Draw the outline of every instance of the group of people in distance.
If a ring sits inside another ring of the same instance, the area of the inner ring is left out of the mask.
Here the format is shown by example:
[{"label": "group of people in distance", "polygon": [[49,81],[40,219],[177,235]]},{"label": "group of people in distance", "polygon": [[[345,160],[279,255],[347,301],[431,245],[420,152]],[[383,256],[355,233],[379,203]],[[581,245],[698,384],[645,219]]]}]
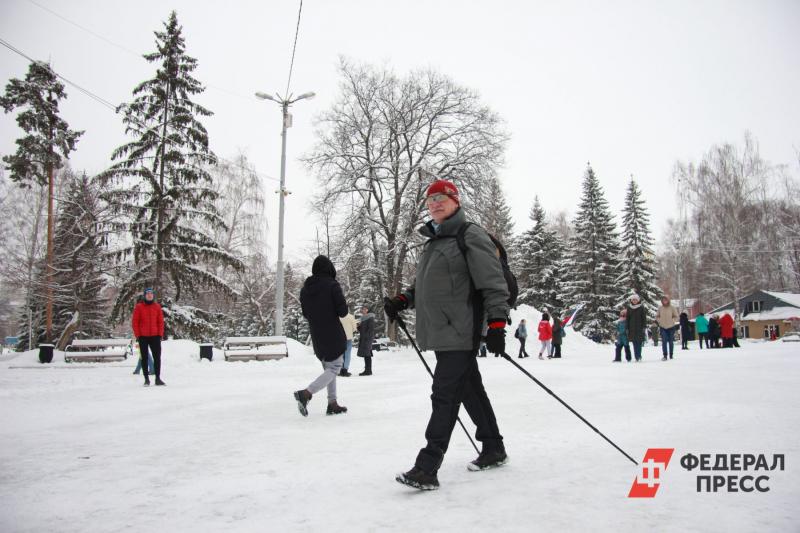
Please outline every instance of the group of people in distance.
[{"label": "group of people in distance", "polygon": [[[616,323],[615,362],[621,362],[621,355],[624,349],[626,361],[631,362],[630,344],[633,344],[634,360],[640,363],[642,346],[646,339],[647,318],[646,312],[638,295],[632,294],[628,304],[620,312],[619,318]],[[688,349],[688,341],[691,335],[690,321],[686,312],[679,313],[666,295],[661,297],[661,304],[657,310],[652,336],[656,345],[660,337],[662,350],[662,361],[672,360],[674,356],[674,338],[676,330],[680,329],[682,350]],[[718,348],[721,337],[723,347],[739,347],[733,318],[726,312],[721,318],[715,314],[709,321],[703,313],[698,313],[695,323],[701,350],[705,341],[705,348]]]},{"label": "group of people in distance", "polygon": [[[554,312],[552,318],[552,326],[550,322],[550,316],[547,312],[543,312],[537,330],[540,347],[538,358],[543,361],[545,353],[548,359],[554,359],[561,358],[561,352],[562,340],[565,334],[564,328],[561,320]],[[526,343],[528,335],[526,319],[521,319],[518,325],[514,335],[518,340],[520,344],[518,358],[530,357],[526,350]],[[485,356],[483,342],[481,348],[482,353],[481,356]]]},{"label": "group of people in distance", "polygon": [[[719,314],[713,314],[709,320],[702,312],[697,315],[695,320],[696,330],[698,337],[698,342],[700,349],[706,348],[726,348],[739,347],[734,318],[728,313],[724,313],[720,318]],[[682,327],[681,335],[686,339],[686,346],[688,349],[688,339],[690,335],[690,331],[687,324],[685,335]]]}]

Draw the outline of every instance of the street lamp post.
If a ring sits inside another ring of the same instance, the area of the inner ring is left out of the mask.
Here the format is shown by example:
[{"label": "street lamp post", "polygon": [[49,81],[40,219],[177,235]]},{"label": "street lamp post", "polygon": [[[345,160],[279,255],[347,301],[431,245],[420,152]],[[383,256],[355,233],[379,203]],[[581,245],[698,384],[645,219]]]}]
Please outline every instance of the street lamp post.
[{"label": "street lamp post", "polygon": [[284,231],[285,198],[288,193],[285,187],[286,145],[286,136],[287,130],[291,125],[292,118],[288,111],[289,106],[297,101],[316,96],[313,92],[304,93],[295,98],[289,97],[283,98],[278,95],[273,96],[260,92],[256,92],[255,96],[261,99],[274,101],[280,105],[282,110],[282,137],[280,181],[279,196],[279,226],[278,249],[277,272],[275,306],[275,335],[283,335],[284,278],[283,249]]}]

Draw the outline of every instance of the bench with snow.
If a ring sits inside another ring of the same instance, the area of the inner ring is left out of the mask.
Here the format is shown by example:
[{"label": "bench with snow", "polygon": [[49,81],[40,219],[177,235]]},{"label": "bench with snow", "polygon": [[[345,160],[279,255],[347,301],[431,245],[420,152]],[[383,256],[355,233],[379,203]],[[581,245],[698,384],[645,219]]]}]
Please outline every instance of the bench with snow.
[{"label": "bench with snow", "polygon": [[223,346],[224,357],[226,361],[237,361],[264,360],[279,359],[284,357],[288,357],[288,349],[285,336],[265,336],[263,337],[229,337],[225,339]]},{"label": "bench with snow", "polygon": [[64,357],[65,362],[101,362],[120,361],[124,360],[133,353],[131,339],[78,339],[73,341],[66,349]]}]

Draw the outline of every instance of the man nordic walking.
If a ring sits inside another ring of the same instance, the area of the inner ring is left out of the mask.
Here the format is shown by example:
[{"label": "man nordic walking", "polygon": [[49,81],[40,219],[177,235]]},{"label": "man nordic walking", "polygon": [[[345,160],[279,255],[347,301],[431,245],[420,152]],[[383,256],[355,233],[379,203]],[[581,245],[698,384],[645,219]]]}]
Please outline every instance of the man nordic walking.
[{"label": "man nordic walking", "polygon": [[336,271],[331,261],[323,254],[314,259],[312,267],[312,276],[306,279],[300,294],[300,302],[303,315],[308,320],[314,353],[322,364],[323,372],[304,389],[294,392],[294,397],[297,402],[299,412],[304,416],[308,415],[307,406],[313,395],[326,388],[328,397],[327,415],[334,415],[347,412],[347,408],[338,404],[337,397],[336,379],[341,370],[346,346],[346,336],[340,320],[348,314],[348,308],[341,288],[336,279]]},{"label": "man nordic walking", "polygon": [[461,403],[477,427],[476,438],[483,444],[479,457],[467,465],[469,470],[476,471],[501,466],[508,460],[492,407],[483,385],[476,358],[483,317],[488,316],[486,343],[488,350],[498,355],[505,352],[505,330],[509,309],[509,292],[495,245],[485,231],[477,225],[468,224],[465,234],[466,252],[462,253],[456,239],[459,231],[467,222],[455,184],[445,180],[436,180],[427,190],[426,204],[432,219],[420,228],[420,233],[428,239],[420,258],[414,285],[391,299],[386,299],[385,312],[394,321],[401,311],[410,307],[416,307],[417,342],[422,350],[434,350],[436,358],[431,397],[432,411],[425,433],[427,445],[419,451],[412,469],[395,477],[398,482],[421,490],[430,490],[439,488],[437,473],[447,449]]},{"label": "man nordic walking", "polygon": [[[166,385],[161,379],[161,340],[164,334],[164,325],[163,312],[160,305],[155,300],[155,295],[152,288],[145,288],[143,294],[143,299],[136,304],[132,318],[132,328],[140,348],[141,361],[149,361],[148,353],[152,353],[157,387]],[[150,385],[148,364],[142,364],[142,369],[144,376],[144,386]]]},{"label": "man nordic walking", "polygon": [[375,315],[369,312],[369,308],[366,306],[361,307],[361,317],[358,324],[359,342],[357,356],[364,358],[365,364],[364,371],[359,374],[359,376],[372,376],[372,357],[373,355],[372,348],[375,332]]}]

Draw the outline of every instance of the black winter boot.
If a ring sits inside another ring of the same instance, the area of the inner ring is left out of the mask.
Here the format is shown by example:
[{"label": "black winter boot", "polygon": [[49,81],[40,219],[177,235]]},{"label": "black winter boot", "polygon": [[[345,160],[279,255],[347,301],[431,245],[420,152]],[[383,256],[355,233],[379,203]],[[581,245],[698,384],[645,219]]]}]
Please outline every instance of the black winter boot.
[{"label": "black winter boot", "polygon": [[398,474],[396,477],[396,481],[407,486],[421,490],[437,490],[439,487],[439,482],[436,473],[430,474],[425,472],[416,466],[407,472]]},{"label": "black winter boot", "polygon": [[307,417],[308,415],[307,405],[310,400],[312,396],[310,392],[304,389],[294,392],[294,397],[297,402],[297,406],[299,411],[302,416]]},{"label": "black winter boot", "polygon": [[467,465],[468,470],[475,471],[485,470],[502,466],[508,462],[508,457],[505,451],[499,451],[481,452],[477,459],[474,460]]},{"label": "black winter boot", "polygon": [[341,406],[334,400],[332,403],[329,403],[326,411],[326,415],[335,415],[342,414],[347,412],[347,407]]},{"label": "black winter boot", "polygon": [[164,386],[166,385],[158,376],[155,381],[155,385],[158,386]]}]

